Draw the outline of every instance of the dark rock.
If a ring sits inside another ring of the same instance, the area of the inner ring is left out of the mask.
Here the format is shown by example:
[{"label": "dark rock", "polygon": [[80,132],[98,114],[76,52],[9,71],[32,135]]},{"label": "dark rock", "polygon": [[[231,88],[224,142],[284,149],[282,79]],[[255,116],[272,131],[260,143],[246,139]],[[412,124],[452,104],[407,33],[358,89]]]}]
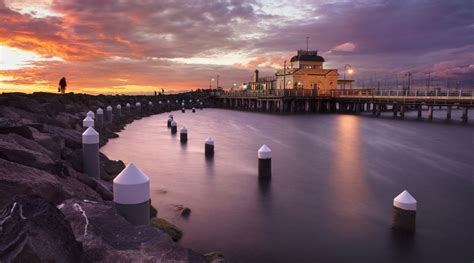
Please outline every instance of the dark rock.
[{"label": "dark rock", "polygon": [[17,121],[10,119],[4,118],[0,118],[0,134],[7,134],[12,133],[17,134],[25,138],[29,139],[33,139],[32,133],[28,126],[22,124]]},{"label": "dark rock", "polygon": [[14,200],[15,197],[26,193],[39,196],[54,204],[58,204],[65,200],[75,196],[92,200],[101,200],[101,197],[89,187],[78,181],[72,176],[61,178],[45,171],[0,159],[0,208]]},{"label": "dark rock", "polygon": [[76,178],[81,182],[85,184],[95,191],[100,195],[102,199],[108,201],[113,200],[113,195],[111,191],[106,187],[98,182],[96,179],[92,178],[85,174],[81,173],[77,173]]},{"label": "dark rock", "polygon": [[150,218],[154,218],[158,216],[157,215],[158,213],[156,208],[151,204],[151,199],[150,202]]},{"label": "dark rock", "polygon": [[162,231],[149,225],[136,226],[132,225],[122,217],[116,214],[112,202],[94,202],[82,200],[72,199],[64,202],[60,209],[70,223],[77,241],[82,242],[85,252],[93,261],[110,262],[208,262],[205,257],[189,249],[183,248],[174,243],[168,235]]},{"label": "dark rock", "polygon": [[16,141],[15,141],[13,135],[8,137],[0,137],[0,158],[28,166],[37,168],[48,171],[52,171],[51,170],[55,162],[48,156],[40,152],[32,150],[25,148]]},{"label": "dark rock", "polygon": [[222,253],[218,252],[211,252],[204,254],[204,255],[209,262],[218,263],[216,262],[221,262],[221,260],[224,260],[224,255]]},{"label": "dark rock", "polygon": [[182,236],[182,232],[178,227],[162,218],[152,218],[150,222],[151,222],[151,225],[167,233],[174,241],[178,241]]},{"label": "dark rock", "polygon": [[81,243],[76,241],[74,234],[69,224],[65,219],[64,215],[52,204],[41,198],[34,196],[24,196],[16,198],[15,202],[8,205],[2,212],[0,216],[0,262],[90,262],[85,254]]},{"label": "dark rock", "polygon": [[191,209],[187,207],[184,207],[182,211],[181,212],[181,216],[186,217],[188,217],[190,214],[191,213]]}]

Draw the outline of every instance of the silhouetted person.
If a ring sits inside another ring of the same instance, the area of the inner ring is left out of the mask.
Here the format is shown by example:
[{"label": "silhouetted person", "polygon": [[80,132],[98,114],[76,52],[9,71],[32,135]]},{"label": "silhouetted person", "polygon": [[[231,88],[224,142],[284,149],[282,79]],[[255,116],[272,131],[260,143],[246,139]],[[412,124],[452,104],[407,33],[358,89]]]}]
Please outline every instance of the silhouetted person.
[{"label": "silhouetted person", "polygon": [[58,92],[61,92],[59,93],[64,94],[67,86],[67,83],[65,77],[62,77],[59,83]]},{"label": "silhouetted person", "polygon": [[154,92],[154,96],[157,96],[157,92],[155,90]]}]

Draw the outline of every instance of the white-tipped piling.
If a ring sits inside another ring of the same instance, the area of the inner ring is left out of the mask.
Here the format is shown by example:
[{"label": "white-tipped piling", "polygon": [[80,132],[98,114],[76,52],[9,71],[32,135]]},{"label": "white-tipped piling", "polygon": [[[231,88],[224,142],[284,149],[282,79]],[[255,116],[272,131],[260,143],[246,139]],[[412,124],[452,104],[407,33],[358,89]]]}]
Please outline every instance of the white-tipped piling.
[{"label": "white-tipped piling", "polygon": [[185,113],[185,109],[186,108],[182,107],[182,113]]},{"label": "white-tipped piling", "polygon": [[83,157],[84,172],[90,177],[98,179],[100,178],[100,173],[99,150],[99,134],[93,127],[89,127],[82,135]]},{"label": "white-tipped piling", "polygon": [[130,103],[127,103],[126,105],[126,109],[127,113],[130,113],[131,107]]},{"label": "white-tipped piling", "polygon": [[195,113],[195,107],[193,107],[192,110],[193,113]]},{"label": "white-tipped piling", "polygon": [[95,115],[93,111],[89,110],[86,115],[93,119],[95,119]]},{"label": "white-tipped piling", "polygon": [[95,118],[96,123],[95,126],[101,128],[99,127],[103,127],[104,123],[104,117],[103,110],[100,108],[98,108],[96,112],[96,120]]},{"label": "white-tipped piling", "polygon": [[122,115],[121,111],[122,107],[119,103],[116,107],[116,111],[118,116],[121,117],[121,113]]},{"label": "white-tipped piling", "polygon": [[200,110],[203,110],[203,102],[200,102]]},{"label": "white-tipped piling", "polygon": [[258,151],[258,174],[259,178],[264,179],[271,178],[272,172],[271,162],[272,156],[272,152],[270,148],[266,145],[264,144]]},{"label": "white-tipped piling", "polygon": [[114,203],[116,212],[124,217],[128,221],[134,225],[148,225],[150,220],[150,181],[148,176],[147,176],[131,162],[113,181],[113,191]]},{"label": "white-tipped piling", "polygon": [[205,155],[209,157],[212,157],[214,154],[214,142],[212,138],[211,137],[207,137],[205,140]]},{"label": "white-tipped piling", "polygon": [[89,116],[85,116],[87,117],[83,120],[83,127],[87,129],[87,128],[92,127],[94,127],[94,119]]},{"label": "white-tipped piling", "polygon": [[184,127],[183,126],[180,130],[180,140],[182,143],[186,143],[188,139],[188,132],[186,128]]},{"label": "white-tipped piling", "polygon": [[141,113],[141,103],[140,102],[136,102],[135,107],[136,107],[136,111],[137,113]]},{"label": "white-tipped piling", "polygon": [[176,134],[177,132],[177,122],[174,120],[172,120],[171,123],[171,132],[172,134]]},{"label": "white-tipped piling", "polygon": [[108,106],[107,106],[106,110],[106,114],[107,122],[110,123],[112,122],[113,115],[112,111],[113,109],[110,105]]},{"label": "white-tipped piling", "polygon": [[416,228],[416,218],[417,202],[414,198],[408,191],[405,190],[393,199],[393,228],[399,230],[410,232],[414,232]]},{"label": "white-tipped piling", "polygon": [[167,127],[170,128],[171,128],[171,124],[173,120],[172,118],[168,118],[167,123]]}]

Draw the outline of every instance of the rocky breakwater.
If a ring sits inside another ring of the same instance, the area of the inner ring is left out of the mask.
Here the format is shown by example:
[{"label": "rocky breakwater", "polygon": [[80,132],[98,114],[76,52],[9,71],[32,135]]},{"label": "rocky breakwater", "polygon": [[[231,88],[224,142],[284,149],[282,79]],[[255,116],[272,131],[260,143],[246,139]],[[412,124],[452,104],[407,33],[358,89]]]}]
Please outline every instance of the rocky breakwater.
[{"label": "rocky breakwater", "polygon": [[[93,96],[81,94],[70,94],[60,95],[44,93],[36,93],[28,95],[20,93],[0,94],[0,262],[41,262],[45,261],[68,262],[137,262],[165,262],[169,261],[190,262],[209,262],[206,257],[189,249],[180,247],[163,231],[152,226],[133,226],[114,211],[111,181],[125,166],[123,162],[110,160],[104,155],[100,153],[100,179],[94,179],[85,174],[83,169],[81,136],[84,130],[83,121],[88,111],[95,111],[99,108],[105,109],[110,105],[113,109],[113,118],[105,120],[103,125],[95,127],[100,135],[100,145],[104,145],[109,138],[118,137],[117,133],[134,120],[154,114],[180,109],[183,99],[190,108],[193,100],[196,105],[211,106],[206,91],[163,96]],[[130,110],[125,106],[130,103]]]}]

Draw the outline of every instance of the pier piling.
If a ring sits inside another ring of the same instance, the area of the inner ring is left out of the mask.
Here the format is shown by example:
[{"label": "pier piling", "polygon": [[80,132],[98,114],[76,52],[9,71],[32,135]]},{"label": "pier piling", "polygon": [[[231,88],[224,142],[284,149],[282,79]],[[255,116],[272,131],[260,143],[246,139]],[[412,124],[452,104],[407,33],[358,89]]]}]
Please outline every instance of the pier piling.
[{"label": "pier piling", "polygon": [[264,144],[258,151],[258,177],[261,179],[266,179],[271,178],[272,173],[271,162],[272,152],[270,148],[266,145]]},{"label": "pier piling", "polygon": [[119,103],[116,107],[117,116],[120,118],[122,114],[121,109],[122,107]]},{"label": "pier piling", "polygon": [[99,147],[99,134],[93,127],[89,127],[82,135],[83,160],[84,172],[90,177],[98,179],[100,178],[100,170]]},{"label": "pier piling", "polygon": [[393,199],[393,228],[399,230],[410,232],[414,232],[416,227],[416,217],[417,201],[413,197],[408,191],[405,190]]},{"label": "pier piling", "polygon": [[130,109],[131,107],[130,103],[127,103],[126,106],[126,112],[129,113],[130,113]]},{"label": "pier piling", "polygon": [[212,138],[211,137],[207,137],[205,141],[205,155],[208,157],[210,157],[214,155],[214,142]]},{"label": "pier piling", "polygon": [[124,217],[128,221],[134,225],[148,225],[150,221],[150,181],[148,176],[147,176],[132,163],[130,163],[113,181],[113,199],[116,212]]},{"label": "pier piling", "polygon": [[93,119],[95,118],[95,115],[93,111],[89,110],[86,115]]},{"label": "pier piling", "polygon": [[180,142],[182,143],[186,143],[188,139],[188,132],[186,128],[184,127],[183,126],[180,130]]},{"label": "pier piling", "polygon": [[100,128],[103,127],[104,121],[103,110],[100,108],[98,108],[96,112],[96,126]]},{"label": "pier piling", "polygon": [[171,123],[171,132],[172,134],[176,134],[177,132],[177,124],[175,120],[172,120]]},{"label": "pier piling", "polygon": [[138,114],[141,113],[141,103],[140,102],[136,102],[135,107],[136,105],[136,111]]},{"label": "pier piling", "polygon": [[94,127],[94,120],[89,116],[87,116],[83,121],[83,127],[87,129],[87,128],[92,127]]},{"label": "pier piling", "polygon": [[112,114],[112,108],[109,104],[109,106],[107,106],[106,111],[106,118],[108,123],[111,123],[112,121],[113,112]]}]

